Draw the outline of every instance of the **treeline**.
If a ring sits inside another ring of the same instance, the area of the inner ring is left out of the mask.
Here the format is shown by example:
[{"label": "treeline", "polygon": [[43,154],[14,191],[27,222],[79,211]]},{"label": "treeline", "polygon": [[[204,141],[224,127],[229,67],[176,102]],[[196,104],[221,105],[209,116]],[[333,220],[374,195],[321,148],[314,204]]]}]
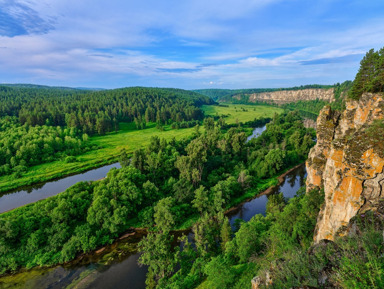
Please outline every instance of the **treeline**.
[{"label": "treeline", "polygon": [[88,150],[88,135],[80,133],[76,128],[66,128],[47,126],[29,126],[28,124],[20,125],[15,117],[5,117],[0,119],[0,175],[14,174],[15,178],[20,177],[23,172],[27,171],[28,167],[58,159],[63,159],[67,161],[74,161],[73,156],[80,154]]},{"label": "treeline", "polygon": [[[213,216],[230,206],[234,199],[240,198],[246,193],[254,194],[272,182],[270,178],[275,176],[287,167],[302,162],[313,144],[314,131],[303,127],[300,116],[296,113],[292,112],[284,115],[276,115],[261,136],[248,142],[245,133],[238,127],[225,130],[211,118],[204,120],[205,131],[201,132],[197,126],[193,137],[187,140],[167,142],[154,136],[148,148],[135,151],[130,160],[124,152],[120,159],[123,169],[112,169],[104,180],[90,183],[81,183],[56,196],[0,215],[0,273],[8,272],[21,267],[32,267],[38,265],[49,265],[73,259],[79,252],[86,252],[104,244],[110,243],[133,224],[152,228],[155,222],[165,233],[170,227],[166,223],[167,215],[163,214],[169,209],[174,219],[171,227],[184,226],[200,216],[204,218],[206,226],[199,222],[195,234],[201,237],[202,246],[213,238],[207,233],[210,227],[214,230],[219,219]],[[147,279],[158,280],[161,274],[157,272]],[[159,213],[164,222],[165,228],[156,220]],[[175,268],[166,271],[165,279]],[[158,237],[148,240],[159,241],[155,238],[166,238],[165,243],[168,237]],[[163,262],[171,262],[165,258]]]},{"label": "treeline", "polygon": [[145,122],[156,122],[160,125],[193,120],[199,120],[203,118],[203,112],[199,107],[204,104],[210,104],[214,102],[209,98],[193,92],[179,89],[146,88],[138,87],[99,91],[65,90],[58,89],[11,87],[1,86],[0,91],[0,116],[17,116],[21,124],[27,124],[31,126],[39,125],[58,126],[65,126],[69,128],[75,128],[89,135],[97,134],[101,135],[109,131],[118,130],[118,122],[136,122],[138,128],[145,127]]},{"label": "treeline", "polygon": [[377,51],[375,51],[372,49],[367,53],[361,61],[359,70],[354,79],[352,88],[349,94],[350,98],[358,100],[364,92],[372,92],[370,93],[384,92],[384,47]]}]

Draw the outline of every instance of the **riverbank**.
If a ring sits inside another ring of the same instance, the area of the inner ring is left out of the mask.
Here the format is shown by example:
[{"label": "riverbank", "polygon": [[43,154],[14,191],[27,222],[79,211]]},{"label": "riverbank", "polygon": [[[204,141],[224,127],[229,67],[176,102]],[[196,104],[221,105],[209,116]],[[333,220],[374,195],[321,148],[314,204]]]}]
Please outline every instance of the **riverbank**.
[{"label": "riverbank", "polygon": [[141,130],[136,130],[131,123],[120,123],[120,131],[111,133],[101,136],[95,136],[90,138],[89,145],[99,149],[92,150],[84,154],[76,156],[76,161],[71,163],[67,163],[63,160],[56,161],[31,167],[22,177],[15,179],[12,175],[0,176],[0,193],[5,193],[12,190],[35,184],[40,184],[46,182],[81,173],[117,162],[122,150],[125,149],[128,154],[132,154],[135,150],[149,145],[151,136],[156,136],[170,140],[174,138],[177,140],[193,135],[193,128],[189,128],[177,130],[171,129],[171,126],[165,126],[163,131],[159,131],[154,124],[149,124],[147,129]]},{"label": "riverbank", "polygon": [[[35,267],[31,269],[27,269],[23,268],[18,270],[17,273],[1,275],[0,282],[5,282],[6,277],[18,276],[18,274],[28,273],[25,275],[31,275],[30,271],[37,270],[40,272],[45,272],[60,265],[66,268],[70,268],[82,266],[86,266],[84,264],[99,262],[100,259],[103,264],[116,261],[115,256],[119,260],[125,256],[126,257],[130,254],[136,254],[136,246],[140,239],[148,232],[148,228],[135,228],[131,227],[123,233],[110,245],[101,246],[89,252],[78,254],[76,258],[71,261],[65,263],[41,267]],[[288,169],[282,174],[275,178],[277,184],[262,191],[258,194],[241,202],[227,210],[225,213],[227,216],[240,209],[245,204],[262,196],[264,196],[274,192],[274,190],[283,184],[287,175],[288,175],[304,164],[299,165]],[[190,227],[185,229],[175,228],[176,230],[172,231],[173,234],[179,235],[183,233],[189,233],[193,223],[192,223]],[[119,251],[112,253],[115,250]],[[127,243],[133,243],[130,245]],[[126,249],[130,252],[125,251]]]},{"label": "riverbank", "polygon": [[[96,181],[104,178],[112,167],[120,168],[121,167],[119,163],[112,163],[112,164],[93,169],[88,170],[82,173],[72,174],[66,177],[52,180],[44,183],[21,187],[17,190],[10,191],[0,194],[0,213],[4,213],[25,205],[39,201],[58,194],[65,191],[68,188],[78,182],[85,181]],[[244,128],[249,140],[258,136],[266,129],[266,125],[254,128]],[[262,184],[258,182],[258,192],[266,186],[272,185],[272,183]],[[184,224],[183,228],[189,227],[191,224]]]},{"label": "riverbank", "polygon": [[[67,163],[63,160],[56,161],[35,166],[30,168],[19,178],[14,178],[12,175],[0,176],[0,194],[23,187],[38,184],[72,175],[81,173],[113,163],[117,162],[123,148],[129,154],[140,148],[146,147],[150,142],[151,137],[155,136],[169,140],[174,138],[177,140],[191,136],[195,130],[194,128],[172,129],[171,125],[164,125],[162,131],[156,128],[156,123],[147,123],[147,127],[141,130],[137,130],[134,123],[119,123],[119,131],[108,133],[102,136],[91,136],[87,145],[96,149],[94,149],[76,157],[76,161],[71,163]],[[259,118],[270,118],[276,113],[282,113],[283,109],[269,106],[239,105],[230,104],[225,107],[209,105],[202,106],[202,109],[207,117],[215,117],[223,115],[227,124],[233,124],[239,122],[247,122]],[[251,134],[251,128],[248,133]],[[205,130],[202,126],[200,129]]]},{"label": "riverbank", "polygon": [[113,163],[113,164],[87,171],[83,173],[74,175],[60,179],[44,183],[40,185],[35,185],[21,188],[21,190],[16,191],[12,191],[5,193],[0,196],[0,213],[4,213],[23,206],[57,195],[65,191],[65,190],[79,182],[88,181],[96,181],[104,178],[112,168],[121,168],[120,163]]},{"label": "riverbank", "polygon": [[264,195],[268,195],[272,193],[276,188],[277,187],[283,184],[287,175],[305,164],[306,163],[299,163],[301,164],[295,166],[291,168],[288,168],[286,172],[278,176],[275,184],[269,187],[260,193],[256,195],[249,197],[248,197],[236,205],[234,205],[229,209],[225,211],[225,215],[227,215],[237,210],[243,205],[248,202],[254,199]]}]

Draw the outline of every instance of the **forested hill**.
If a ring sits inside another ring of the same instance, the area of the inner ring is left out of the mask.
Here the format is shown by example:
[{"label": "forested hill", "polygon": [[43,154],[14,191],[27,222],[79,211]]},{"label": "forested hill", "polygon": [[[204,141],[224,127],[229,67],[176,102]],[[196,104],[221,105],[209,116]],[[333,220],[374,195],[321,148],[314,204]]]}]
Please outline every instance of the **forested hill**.
[{"label": "forested hill", "polygon": [[313,89],[318,88],[326,89],[333,88],[335,85],[324,85],[315,84],[311,85],[307,85],[288,88],[265,88],[243,89],[198,89],[192,91],[211,97],[214,101],[228,102],[233,102],[232,96],[244,94],[248,95],[256,93],[269,92],[281,91],[294,90]]},{"label": "forested hill", "polygon": [[179,89],[151,88],[137,87],[98,91],[91,91],[43,87],[20,87],[0,86],[0,117],[9,116],[17,116],[20,124],[37,125],[64,126],[78,129],[87,134],[102,134],[115,129],[119,122],[130,122],[134,121],[139,124],[146,122],[156,122],[161,125],[171,122],[178,122],[194,120],[203,118],[203,112],[199,107],[204,104],[210,104],[215,103],[208,97],[194,92]]}]

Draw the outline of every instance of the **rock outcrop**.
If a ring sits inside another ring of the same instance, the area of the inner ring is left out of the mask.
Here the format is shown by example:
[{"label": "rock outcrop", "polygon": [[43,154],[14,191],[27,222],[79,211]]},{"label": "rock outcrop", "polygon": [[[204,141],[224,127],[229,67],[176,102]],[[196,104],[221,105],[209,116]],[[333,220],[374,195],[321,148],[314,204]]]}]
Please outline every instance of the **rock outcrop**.
[{"label": "rock outcrop", "polygon": [[[286,103],[295,102],[302,100],[304,101],[320,99],[318,100],[324,100],[330,102],[334,101],[334,88],[326,89],[322,89],[313,89],[291,90],[285,90],[269,92],[255,93],[249,95],[249,102],[264,101],[270,103],[282,104]],[[239,98],[241,97],[235,94],[234,98]]]},{"label": "rock outcrop", "polygon": [[268,270],[265,274],[264,279],[258,276],[254,277],[251,281],[252,289],[258,289],[272,285],[272,280],[271,280],[269,271]]},{"label": "rock outcrop", "polygon": [[319,215],[314,238],[316,243],[323,239],[331,240],[348,225],[351,218],[368,210],[375,210],[384,194],[383,190],[384,178],[384,124],[382,120],[384,116],[384,102],[382,94],[373,94],[365,93],[360,100],[347,102],[345,111],[341,113],[334,111],[328,106],[321,111],[317,121],[317,145],[311,149],[306,165],[307,169],[307,190],[317,187],[324,188],[325,194],[325,203]]},{"label": "rock outcrop", "polygon": [[317,127],[317,122],[314,120],[307,118],[303,118],[303,123],[304,127],[308,128],[312,128],[316,129]]}]

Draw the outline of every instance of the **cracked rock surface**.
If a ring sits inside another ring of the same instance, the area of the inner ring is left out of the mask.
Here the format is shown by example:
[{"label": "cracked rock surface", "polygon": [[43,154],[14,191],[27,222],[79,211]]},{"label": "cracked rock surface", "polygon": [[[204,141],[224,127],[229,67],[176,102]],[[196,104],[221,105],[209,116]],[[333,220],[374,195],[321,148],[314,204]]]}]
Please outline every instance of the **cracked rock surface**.
[{"label": "cracked rock surface", "polygon": [[346,110],[341,113],[334,111],[328,106],[322,109],[317,120],[317,145],[311,149],[306,165],[308,174],[307,181],[307,190],[317,187],[324,188],[325,196],[325,202],[319,214],[314,239],[316,243],[323,239],[333,240],[338,231],[348,224],[351,218],[357,214],[376,209],[380,201],[384,196],[383,190],[384,178],[384,126],[380,124],[384,117],[384,101],[382,95],[366,93],[357,101],[351,101],[347,103]]},{"label": "cracked rock surface", "polygon": [[[317,100],[315,99],[324,100],[330,102],[334,101],[334,88],[326,89],[318,88],[316,89],[312,89],[290,90],[285,90],[269,92],[254,93],[249,95],[249,101],[253,102],[258,101],[264,101],[269,103],[273,103],[280,104],[300,101],[301,100],[305,101],[312,100]],[[242,97],[239,95],[235,95],[234,98],[239,99]]]}]

